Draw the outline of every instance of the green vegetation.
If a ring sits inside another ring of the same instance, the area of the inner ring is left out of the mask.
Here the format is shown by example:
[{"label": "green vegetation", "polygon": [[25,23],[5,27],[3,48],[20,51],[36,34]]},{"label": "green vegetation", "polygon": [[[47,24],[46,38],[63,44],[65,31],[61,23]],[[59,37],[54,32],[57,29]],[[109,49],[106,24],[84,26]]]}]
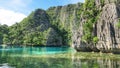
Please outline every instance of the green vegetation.
[{"label": "green vegetation", "polygon": [[[51,33],[52,29],[50,26],[50,24],[48,16],[45,11],[40,9],[36,9],[35,11],[31,13],[28,17],[23,20],[22,22],[14,24],[13,26],[8,27],[5,25],[0,25],[0,30],[3,30],[1,31],[0,32],[0,43],[3,44],[13,44],[28,45],[47,45],[47,42],[49,38],[51,35],[48,35]],[[58,41],[58,38],[54,38],[53,36],[53,40],[56,39],[54,40]],[[54,41],[53,43],[55,43]]]},{"label": "green vegetation", "polygon": [[[97,7],[95,5],[94,0],[86,0],[85,4],[84,5],[84,11],[83,16],[86,20],[86,22],[85,22],[83,27],[84,35],[82,38],[82,39],[85,43],[89,43],[88,44],[92,42],[93,43],[97,43],[97,41],[98,37],[97,40],[95,36],[95,39],[93,33],[92,35],[93,31],[93,26],[97,21],[101,10],[97,9]],[[103,2],[102,0],[101,2]]]},{"label": "green vegetation", "polygon": [[94,37],[93,40],[94,45],[95,44],[99,41],[98,37]]},{"label": "green vegetation", "polygon": [[105,0],[100,0],[101,2],[101,7],[103,7],[105,2]]},{"label": "green vegetation", "polygon": [[8,26],[6,25],[1,25],[0,23],[0,44],[2,44],[3,43],[4,35],[7,35],[9,31]]},{"label": "green vegetation", "polygon": [[119,29],[120,27],[120,20],[119,18],[117,25],[116,25]]}]

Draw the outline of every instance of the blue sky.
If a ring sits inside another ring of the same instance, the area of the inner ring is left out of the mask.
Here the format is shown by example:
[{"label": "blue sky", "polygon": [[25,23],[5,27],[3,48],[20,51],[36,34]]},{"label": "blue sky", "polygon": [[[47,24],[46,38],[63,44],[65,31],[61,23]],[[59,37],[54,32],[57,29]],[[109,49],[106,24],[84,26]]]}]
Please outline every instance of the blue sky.
[{"label": "blue sky", "polygon": [[[27,16],[33,11],[38,8],[44,9],[45,10],[52,6],[58,6],[63,5],[72,4],[80,2],[84,2],[84,0],[0,0],[0,24],[6,24],[11,25],[15,23],[15,22],[19,22],[24,18]],[[8,22],[9,19],[9,24]]]}]

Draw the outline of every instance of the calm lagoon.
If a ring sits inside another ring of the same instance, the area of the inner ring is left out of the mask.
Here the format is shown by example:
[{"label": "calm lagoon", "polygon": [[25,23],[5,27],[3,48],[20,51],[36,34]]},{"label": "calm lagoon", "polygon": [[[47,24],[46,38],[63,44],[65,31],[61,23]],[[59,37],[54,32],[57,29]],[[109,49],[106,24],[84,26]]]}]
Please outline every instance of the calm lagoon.
[{"label": "calm lagoon", "polygon": [[90,53],[84,52],[76,52],[73,48],[67,47],[35,47],[25,46],[27,47],[19,46],[0,46],[0,68],[120,68],[120,55],[106,54],[100,53],[96,53],[88,52]]}]

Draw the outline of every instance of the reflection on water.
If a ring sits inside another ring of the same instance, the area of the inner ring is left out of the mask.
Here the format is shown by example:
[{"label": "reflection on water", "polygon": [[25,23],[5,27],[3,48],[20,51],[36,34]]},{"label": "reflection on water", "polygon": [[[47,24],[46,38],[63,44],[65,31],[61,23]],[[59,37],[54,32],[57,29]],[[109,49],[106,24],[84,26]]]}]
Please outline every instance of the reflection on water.
[{"label": "reflection on water", "polygon": [[[106,57],[104,58],[100,56],[99,57],[99,53],[98,55],[97,53],[98,57],[94,58],[91,58],[89,53],[85,54],[86,55],[88,56],[84,58],[82,58],[80,57],[84,55],[84,52],[83,54],[79,53],[74,53],[74,51],[70,48],[62,48],[50,47],[46,48],[42,47],[31,47],[33,48],[29,47],[1,47],[0,52],[0,68],[120,68],[120,59],[114,59],[117,57],[111,58],[107,57],[106,59]],[[41,57],[42,55],[46,55],[48,57]],[[26,56],[23,56],[24,55]]]},{"label": "reflection on water", "polygon": [[120,68],[120,60],[106,59],[74,59],[74,65],[73,63],[74,68]]},{"label": "reflection on water", "polygon": [[1,60],[0,64],[8,63],[7,65],[3,65],[3,66],[7,66],[15,68],[120,68],[120,60],[116,60],[104,59],[79,59],[73,58],[75,59],[69,58],[46,58],[30,57],[0,57],[0,62]]}]

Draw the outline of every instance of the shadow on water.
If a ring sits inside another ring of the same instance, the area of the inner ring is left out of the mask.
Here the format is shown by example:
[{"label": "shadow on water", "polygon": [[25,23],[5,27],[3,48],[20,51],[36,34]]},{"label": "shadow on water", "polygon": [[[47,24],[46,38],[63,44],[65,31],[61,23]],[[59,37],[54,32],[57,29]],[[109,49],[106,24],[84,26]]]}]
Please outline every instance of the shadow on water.
[{"label": "shadow on water", "polygon": [[[112,55],[108,54],[102,55],[95,53],[96,54],[91,53],[87,53],[79,52],[81,53],[76,53],[72,50],[71,49],[71,48],[43,48],[44,47],[40,48],[32,47],[33,48],[29,47],[3,47],[5,48],[1,48],[0,53],[0,68],[120,68],[120,56],[118,55]],[[40,52],[44,51],[43,52],[45,53],[38,53]],[[18,56],[15,56],[16,55]]]}]

